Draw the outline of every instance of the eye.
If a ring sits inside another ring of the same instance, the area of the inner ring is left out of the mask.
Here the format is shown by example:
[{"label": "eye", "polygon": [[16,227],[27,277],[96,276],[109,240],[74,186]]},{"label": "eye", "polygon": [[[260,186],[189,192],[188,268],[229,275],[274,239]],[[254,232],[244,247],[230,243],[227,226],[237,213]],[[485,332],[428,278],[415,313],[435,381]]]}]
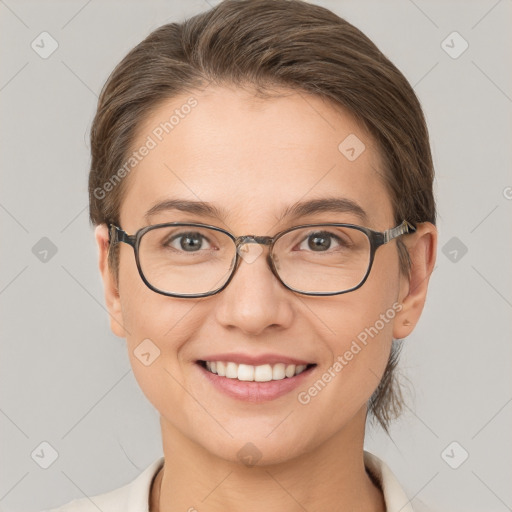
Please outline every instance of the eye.
[{"label": "eye", "polygon": [[[299,246],[299,250],[305,250],[309,249],[315,252],[324,252],[334,247],[346,248],[350,245],[349,242],[334,234],[327,231],[320,231],[318,232],[310,233]],[[307,247],[304,246],[307,242]]]},{"label": "eye", "polygon": [[[181,233],[168,238],[162,245],[178,250],[188,252],[195,252],[212,248],[207,238],[203,235],[197,232],[188,232],[184,233]],[[203,247],[204,242],[208,242],[208,247]]]}]

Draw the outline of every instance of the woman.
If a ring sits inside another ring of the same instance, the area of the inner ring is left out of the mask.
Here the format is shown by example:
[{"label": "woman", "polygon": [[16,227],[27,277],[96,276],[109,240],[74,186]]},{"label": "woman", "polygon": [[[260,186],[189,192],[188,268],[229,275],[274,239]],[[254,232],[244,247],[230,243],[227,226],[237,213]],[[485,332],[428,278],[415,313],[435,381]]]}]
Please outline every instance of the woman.
[{"label": "woman", "polygon": [[164,455],[124,488],[60,507],[60,511],[118,511],[316,510],[413,511],[410,501],[385,463],[363,449],[367,414],[386,430],[402,406],[395,375],[400,342],[412,332],[421,314],[436,254],[435,204],[432,191],[433,169],[428,134],[420,104],[404,76],[359,30],[324,8],[298,1],[274,0],[229,0],[183,23],[162,26],[137,45],[114,70],[101,94],[91,133],[90,215],[96,229],[100,268],[113,332],[127,341],[133,372],[142,390],[160,414]]}]

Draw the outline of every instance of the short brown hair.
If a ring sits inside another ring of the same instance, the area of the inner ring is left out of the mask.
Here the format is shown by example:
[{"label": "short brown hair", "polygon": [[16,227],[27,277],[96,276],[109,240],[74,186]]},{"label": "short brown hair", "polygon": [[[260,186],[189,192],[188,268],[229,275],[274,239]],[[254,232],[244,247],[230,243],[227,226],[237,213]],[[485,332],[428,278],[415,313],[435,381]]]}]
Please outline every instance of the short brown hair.
[{"label": "short brown hair", "polygon": [[[91,131],[91,168],[89,179],[90,219],[95,224],[119,223],[119,213],[126,179],[107,188],[103,186],[117,176],[132,148],[137,130],[155,108],[176,95],[194,91],[209,83],[251,87],[261,95],[270,94],[273,87],[302,91],[317,95],[347,109],[373,136],[384,164],[384,180],[389,192],[397,224],[406,219],[413,224],[427,221],[435,224],[436,216],[433,188],[434,173],[427,127],[420,104],[411,86],[403,75],[362,32],[327,9],[298,0],[226,0],[215,7],[183,22],[163,25],[132,49],[116,67],[102,89]],[[390,422],[400,414],[402,407],[401,391],[395,372],[400,350],[400,340],[394,340],[382,380],[369,401],[369,411],[387,433]],[[404,245],[398,242],[401,270],[408,275],[410,262]],[[109,259],[112,271],[117,276],[117,252],[110,250]]]}]

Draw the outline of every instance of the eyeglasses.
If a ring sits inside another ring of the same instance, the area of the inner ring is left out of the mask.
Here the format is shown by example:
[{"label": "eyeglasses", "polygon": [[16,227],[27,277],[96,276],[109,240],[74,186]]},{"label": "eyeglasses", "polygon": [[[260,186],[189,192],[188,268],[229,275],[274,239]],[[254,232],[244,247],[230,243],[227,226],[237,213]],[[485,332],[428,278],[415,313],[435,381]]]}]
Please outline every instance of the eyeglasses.
[{"label": "eyeglasses", "polygon": [[269,246],[267,261],[272,272],[287,289],[304,295],[323,296],[343,294],[357,289],[363,285],[370,273],[376,250],[381,246],[402,235],[416,231],[415,227],[405,220],[400,225],[383,232],[355,225],[334,223],[299,225],[280,232],[273,237],[249,235],[236,237],[224,229],[204,224],[174,222],[143,227],[133,235],[129,235],[118,226],[110,224],[109,237],[112,247],[121,242],[133,247],[139,275],[152,291],[168,296],[184,298],[196,298],[210,296],[220,292],[230,283],[242,259],[251,264],[255,256],[242,247],[246,244],[257,244]]}]

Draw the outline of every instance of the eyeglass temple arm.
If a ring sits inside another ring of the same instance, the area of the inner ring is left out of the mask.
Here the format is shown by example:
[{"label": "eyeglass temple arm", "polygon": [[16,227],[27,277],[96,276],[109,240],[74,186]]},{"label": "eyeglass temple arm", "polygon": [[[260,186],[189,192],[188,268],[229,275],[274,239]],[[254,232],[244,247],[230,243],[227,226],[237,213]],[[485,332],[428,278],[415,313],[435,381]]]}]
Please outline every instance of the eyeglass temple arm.
[{"label": "eyeglass temple arm", "polygon": [[405,220],[398,226],[388,230],[383,233],[384,237],[384,244],[403,234],[416,232],[416,228],[412,224]]},{"label": "eyeglass temple arm", "polygon": [[109,243],[114,245],[120,242],[123,242],[128,244],[134,246],[135,242],[135,236],[129,235],[124,231],[114,224],[109,224]]}]

